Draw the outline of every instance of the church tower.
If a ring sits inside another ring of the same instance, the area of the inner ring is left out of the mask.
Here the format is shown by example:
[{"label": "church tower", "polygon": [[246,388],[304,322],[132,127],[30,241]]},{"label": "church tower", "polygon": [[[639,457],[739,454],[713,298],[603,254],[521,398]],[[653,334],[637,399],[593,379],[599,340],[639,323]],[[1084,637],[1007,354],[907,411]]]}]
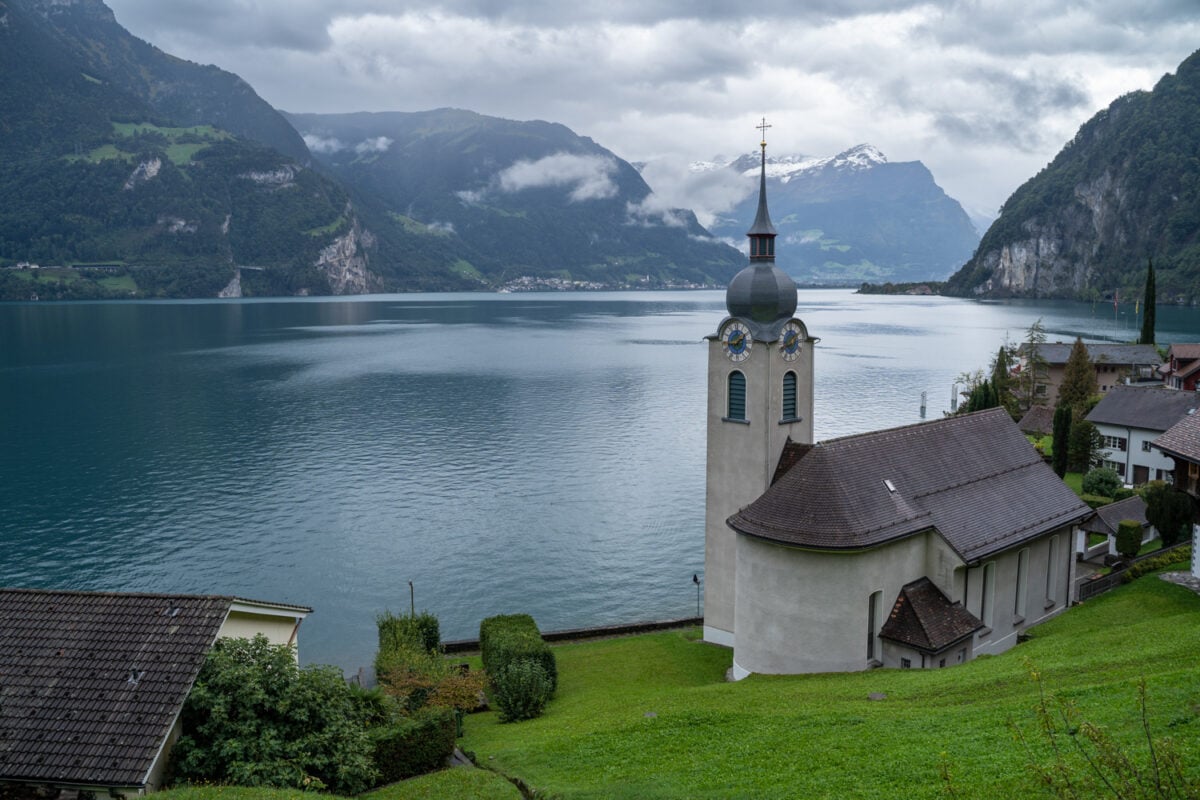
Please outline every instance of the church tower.
[{"label": "church tower", "polygon": [[817,340],[809,336],[804,324],[793,316],[798,302],[795,282],[775,265],[775,230],[768,213],[765,176],[766,120],[762,124],[760,191],[756,217],[749,233],[750,263],[731,280],[726,297],[728,315],[708,340],[707,445],[704,640],[733,647],[734,637],[736,533],[725,523],[730,516],[759,497],[770,486],[786,441],[810,444],[813,440],[813,346]]}]

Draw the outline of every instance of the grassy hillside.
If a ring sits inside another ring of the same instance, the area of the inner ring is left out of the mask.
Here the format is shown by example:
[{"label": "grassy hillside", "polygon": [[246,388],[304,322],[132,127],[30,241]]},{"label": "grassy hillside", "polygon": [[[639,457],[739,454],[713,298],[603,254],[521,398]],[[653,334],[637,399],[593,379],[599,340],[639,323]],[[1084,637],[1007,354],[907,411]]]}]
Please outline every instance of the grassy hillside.
[{"label": "grassy hillside", "polygon": [[[723,681],[731,652],[698,641],[698,631],[670,632],[556,647],[560,679],[559,692],[541,719],[502,726],[493,712],[469,717],[460,747],[473,752],[481,765],[521,779],[542,796],[568,798],[938,798],[947,797],[940,770],[947,764],[958,798],[1049,797],[1029,770],[1029,758],[1013,731],[1020,730],[1051,763],[1037,733],[1038,686],[1030,672],[1039,671],[1043,689],[1076,705],[1086,720],[1101,725],[1130,756],[1141,761],[1147,752],[1137,702],[1139,680],[1146,681],[1148,721],[1156,737],[1171,737],[1190,780],[1200,782],[1200,674],[1195,667],[1200,648],[1200,596],[1150,575],[1089,602],[1037,628],[1031,640],[1005,654],[942,670],[877,670],[866,673],[752,677],[735,684]],[[451,770],[394,785],[363,796],[372,800],[516,798],[514,786],[485,770]],[[162,800],[289,800],[300,793],[200,786],[161,794]]]},{"label": "grassy hillside", "polygon": [[[1025,797],[1040,792],[1027,769],[1027,758],[1009,728],[1010,720],[1033,736],[1038,688],[1029,671],[1039,669],[1046,688],[1078,704],[1086,718],[1103,725],[1132,752],[1145,752],[1137,715],[1137,681],[1146,678],[1150,721],[1156,734],[1173,736],[1193,779],[1200,777],[1200,674],[1194,669],[1200,648],[1200,596],[1149,576],[1088,603],[1036,629],[1033,639],[1006,654],[939,671],[880,670],[862,673],[780,677],[755,676],[736,684],[722,682],[730,652],[695,641],[696,634],[670,633],[557,647],[561,686],[545,717],[520,724],[499,725],[493,713],[468,718],[463,748],[474,751],[482,763],[520,777],[539,790],[569,798],[945,797],[939,764],[948,762],[959,797]],[[869,700],[871,693],[884,693],[885,700]]]}]

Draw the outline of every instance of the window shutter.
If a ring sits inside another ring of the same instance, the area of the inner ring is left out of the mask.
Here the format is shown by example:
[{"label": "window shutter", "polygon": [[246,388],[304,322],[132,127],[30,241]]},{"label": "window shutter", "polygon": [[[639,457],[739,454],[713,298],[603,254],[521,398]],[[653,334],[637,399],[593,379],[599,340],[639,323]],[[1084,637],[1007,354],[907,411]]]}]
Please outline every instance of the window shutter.
[{"label": "window shutter", "polygon": [[746,402],[746,380],[744,374],[738,370],[729,374],[728,385],[728,418],[738,420],[746,420],[745,406]]},{"label": "window shutter", "polygon": [[790,371],[784,374],[783,383],[782,418],[786,420],[795,419],[797,415],[797,375]]}]

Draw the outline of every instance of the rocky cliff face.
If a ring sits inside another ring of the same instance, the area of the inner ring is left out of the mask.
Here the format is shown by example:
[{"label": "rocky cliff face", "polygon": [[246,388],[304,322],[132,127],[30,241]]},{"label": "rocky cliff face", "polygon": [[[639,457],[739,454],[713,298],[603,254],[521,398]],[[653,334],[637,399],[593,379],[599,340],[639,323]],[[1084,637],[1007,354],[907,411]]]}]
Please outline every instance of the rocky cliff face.
[{"label": "rocky cliff face", "polygon": [[375,246],[375,237],[355,220],[350,229],[321,250],[315,265],[328,279],[332,295],[362,294],[382,290],[382,281],[368,270],[368,251]]},{"label": "rocky cliff face", "polygon": [[1151,92],[1125,94],[1090,120],[1047,167],[1019,188],[1006,202],[971,259],[947,282],[948,293],[970,296],[1092,298],[1118,290],[1131,297],[1141,289],[1148,258],[1154,260],[1161,300],[1188,301],[1200,297],[1200,162],[1194,157],[1200,146],[1200,56],[1198,52],[1181,64],[1176,75],[1166,75]]}]

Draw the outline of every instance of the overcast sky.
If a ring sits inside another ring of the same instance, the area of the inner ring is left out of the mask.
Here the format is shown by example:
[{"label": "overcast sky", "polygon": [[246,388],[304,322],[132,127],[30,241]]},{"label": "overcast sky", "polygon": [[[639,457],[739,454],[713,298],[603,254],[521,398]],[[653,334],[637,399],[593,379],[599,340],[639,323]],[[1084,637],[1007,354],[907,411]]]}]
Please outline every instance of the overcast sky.
[{"label": "overcast sky", "polygon": [[769,152],[829,156],[863,141],[874,144],[892,161],[923,160],[943,188],[971,211],[993,215],[1012,190],[1050,161],[1083,122],[1123,93],[1151,86],[1200,45],[1200,0],[802,0],[737,3],[708,0],[610,0],[603,2],[453,0],[106,0],[124,27],[172,54],[237,72],[274,106],[295,112],[411,111],[450,106],[508,118],[559,121],[631,161],[659,160],[650,183],[661,192],[686,195],[687,185],[660,186],[690,160],[754,150],[759,117],[767,116]]}]

